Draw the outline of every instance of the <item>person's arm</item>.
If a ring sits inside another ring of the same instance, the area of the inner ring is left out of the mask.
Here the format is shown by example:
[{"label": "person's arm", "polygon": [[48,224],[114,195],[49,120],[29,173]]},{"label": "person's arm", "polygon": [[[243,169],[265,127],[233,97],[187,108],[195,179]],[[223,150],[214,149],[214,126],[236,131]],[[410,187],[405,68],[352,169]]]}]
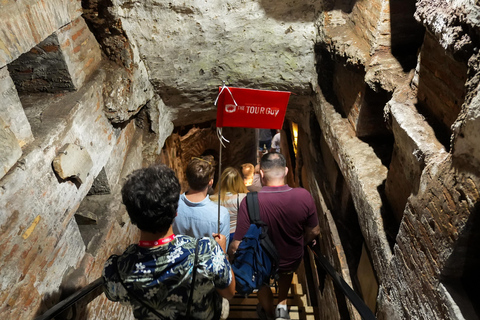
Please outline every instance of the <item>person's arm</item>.
[{"label": "person's arm", "polygon": [[230,270],[231,274],[232,280],[230,284],[227,288],[221,289],[216,289],[219,294],[219,295],[228,300],[230,300],[234,297],[235,293],[235,279],[234,274],[232,269]]},{"label": "person's arm", "polygon": [[314,228],[308,227],[305,228],[304,241],[305,245],[309,244],[312,241],[317,238],[320,233],[320,228],[318,224]]},{"label": "person's arm", "polygon": [[228,254],[230,261],[233,261],[233,258],[236,251],[241,242],[241,240],[233,240],[231,244],[229,246],[228,251],[227,255]]},{"label": "person's arm", "polygon": [[[216,288],[217,292],[224,298],[228,300],[232,299],[235,293],[235,279],[234,274],[232,269],[230,269],[231,274],[231,278],[232,280],[228,287],[227,287],[223,289]],[[213,236],[215,240],[219,245],[226,254],[226,238],[224,235],[220,234],[213,234]]]},{"label": "person's arm", "polygon": [[225,235],[216,233],[212,233],[212,235],[215,240],[219,245],[223,251],[225,254],[226,252],[226,239]]},{"label": "person's arm", "polygon": [[233,257],[239,246],[243,237],[247,232],[250,226],[250,221],[246,201],[246,195],[240,203],[240,207],[237,214],[237,223],[234,238],[228,249],[228,254],[230,261],[233,261]]},{"label": "person's arm", "polygon": [[230,215],[228,211],[225,207],[221,206],[221,220],[220,231],[226,238],[226,249],[228,249],[230,234]]}]

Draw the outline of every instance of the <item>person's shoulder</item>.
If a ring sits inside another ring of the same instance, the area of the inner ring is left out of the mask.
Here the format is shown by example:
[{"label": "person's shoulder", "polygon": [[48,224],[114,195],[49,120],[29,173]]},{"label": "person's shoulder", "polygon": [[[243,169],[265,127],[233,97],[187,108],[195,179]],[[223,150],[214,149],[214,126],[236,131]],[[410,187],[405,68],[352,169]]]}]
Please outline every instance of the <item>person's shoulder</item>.
[{"label": "person's shoulder", "polygon": [[[229,212],[227,208],[225,206],[221,205],[220,207],[220,211],[223,212],[224,215],[226,215],[230,216]],[[218,208],[218,203],[217,206]]]},{"label": "person's shoulder", "polygon": [[177,234],[176,236],[175,234],[175,240],[177,243],[177,245],[180,245],[186,243],[195,242],[196,240],[195,238],[190,236],[181,234]]},{"label": "person's shoulder", "polygon": [[122,265],[129,264],[130,260],[132,260],[136,259],[138,252],[138,247],[136,244],[132,244],[127,247],[127,249],[120,255],[111,255],[106,261],[104,265],[104,276],[108,278],[115,274],[116,265]]},{"label": "person's shoulder", "polygon": [[203,238],[195,239],[194,240],[196,244],[198,242],[199,253],[203,254],[208,253],[212,253],[214,248],[217,246],[217,243],[214,238],[210,237],[201,237]]},{"label": "person's shoulder", "polygon": [[290,189],[294,191],[296,192],[305,193],[311,194],[309,192],[309,191],[302,187],[294,187]]},{"label": "person's shoulder", "polygon": [[185,202],[186,200],[185,193],[181,193],[183,194],[180,194],[179,199],[179,203]]},{"label": "person's shoulder", "polygon": [[296,188],[292,188],[292,191],[296,194],[308,197],[311,197],[311,193],[309,191],[302,187],[294,187]]},{"label": "person's shoulder", "polygon": [[[214,207],[217,208],[218,206],[218,201],[214,201],[208,196],[207,198],[202,201],[205,205],[206,206]],[[221,208],[225,208],[221,205],[220,206]]]}]

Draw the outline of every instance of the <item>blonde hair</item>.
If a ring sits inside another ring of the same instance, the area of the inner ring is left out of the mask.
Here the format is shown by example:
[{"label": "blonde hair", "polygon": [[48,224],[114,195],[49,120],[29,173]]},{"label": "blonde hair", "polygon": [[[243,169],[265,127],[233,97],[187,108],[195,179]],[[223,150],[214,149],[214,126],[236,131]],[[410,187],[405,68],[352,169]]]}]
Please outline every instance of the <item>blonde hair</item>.
[{"label": "blonde hair", "polygon": [[242,174],[244,178],[249,178],[253,177],[254,173],[254,168],[253,164],[249,163],[246,163],[241,165],[242,169]]},{"label": "blonde hair", "polygon": [[210,197],[213,201],[217,201],[218,197],[218,189],[220,186],[220,202],[224,202],[226,193],[229,192],[233,194],[244,193],[249,193],[238,170],[232,167],[227,167],[222,173],[220,180],[217,184],[215,188],[215,194]]}]

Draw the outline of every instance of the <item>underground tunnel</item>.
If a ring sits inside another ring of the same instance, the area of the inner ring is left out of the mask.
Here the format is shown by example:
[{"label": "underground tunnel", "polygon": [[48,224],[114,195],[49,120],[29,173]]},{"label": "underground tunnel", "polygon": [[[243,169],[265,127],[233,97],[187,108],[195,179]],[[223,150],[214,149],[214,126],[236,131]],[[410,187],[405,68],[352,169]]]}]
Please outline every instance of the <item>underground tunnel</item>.
[{"label": "underground tunnel", "polygon": [[[480,309],[475,290],[480,284],[476,270],[480,267],[478,207],[480,175],[479,117],[479,5],[474,1],[400,0],[304,0],[190,1],[178,2],[166,1],[8,0],[0,2],[0,167],[0,316],[6,319],[35,319],[60,301],[98,279],[108,256],[123,252],[128,245],[138,241],[139,232],[129,219],[119,193],[127,175],[136,169],[161,162],[174,170],[184,192],[188,187],[184,172],[190,158],[209,153],[219,160],[215,99],[223,82],[232,87],[291,92],[281,132],[281,149],[289,168],[286,184],[307,189],[315,200],[321,232],[317,242],[322,254],[379,319],[479,319]],[[356,309],[329,277],[311,271],[309,266],[316,267],[312,253],[295,276],[293,312],[297,319],[361,319]],[[223,134],[230,142],[222,149],[222,168],[258,162],[256,129],[224,127]],[[102,293],[62,315],[62,319],[134,319],[130,307],[111,302]]]}]

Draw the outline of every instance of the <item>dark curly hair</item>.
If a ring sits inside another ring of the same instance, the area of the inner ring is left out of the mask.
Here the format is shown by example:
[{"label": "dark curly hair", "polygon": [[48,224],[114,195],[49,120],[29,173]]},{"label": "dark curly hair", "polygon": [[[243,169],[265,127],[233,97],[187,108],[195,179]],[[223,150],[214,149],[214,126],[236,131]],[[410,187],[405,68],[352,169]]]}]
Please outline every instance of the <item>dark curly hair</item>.
[{"label": "dark curly hair", "polygon": [[180,190],[180,184],[173,170],[164,165],[155,165],[150,167],[136,170],[129,175],[121,191],[122,199],[131,220],[140,230],[153,233],[162,233],[167,231],[176,216],[178,205]]},{"label": "dark curly hair", "polygon": [[203,190],[207,187],[210,180],[214,178],[215,170],[215,164],[213,156],[207,155],[208,156],[193,157],[187,166],[186,173],[186,177],[190,187],[195,190]]}]

